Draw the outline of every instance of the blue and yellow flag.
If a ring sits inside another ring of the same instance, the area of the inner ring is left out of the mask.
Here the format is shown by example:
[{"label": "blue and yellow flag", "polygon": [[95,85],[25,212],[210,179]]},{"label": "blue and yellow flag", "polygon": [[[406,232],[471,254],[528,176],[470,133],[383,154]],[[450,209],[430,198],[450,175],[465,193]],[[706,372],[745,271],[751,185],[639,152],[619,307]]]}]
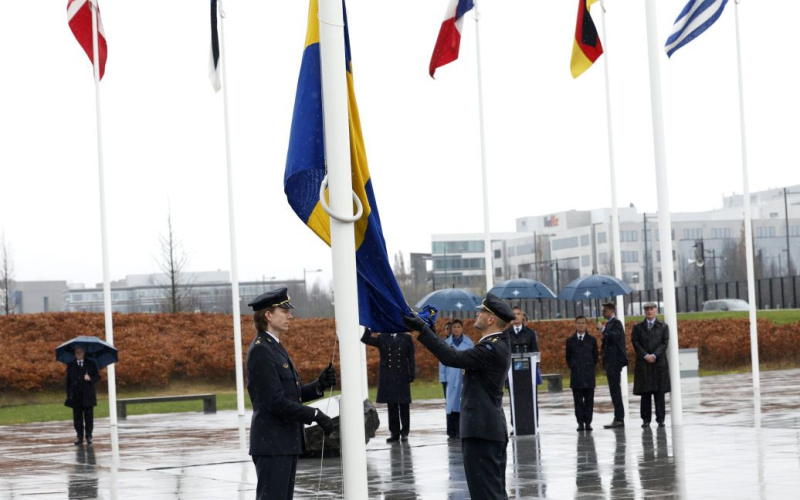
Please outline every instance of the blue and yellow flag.
[{"label": "blue and yellow flag", "polygon": [[[390,266],[369,171],[354,90],[347,18],[345,9],[345,46],[347,73],[350,141],[353,189],[363,204],[363,217],[355,223],[359,308],[360,323],[376,332],[392,333],[406,331],[402,321],[403,315],[410,312]],[[284,189],[290,204],[297,215],[326,243],[330,246],[330,219],[319,202],[319,187],[326,173],[324,148],[323,115],[318,10],[318,0],[310,0],[307,34],[296,94],[284,182]]]}]

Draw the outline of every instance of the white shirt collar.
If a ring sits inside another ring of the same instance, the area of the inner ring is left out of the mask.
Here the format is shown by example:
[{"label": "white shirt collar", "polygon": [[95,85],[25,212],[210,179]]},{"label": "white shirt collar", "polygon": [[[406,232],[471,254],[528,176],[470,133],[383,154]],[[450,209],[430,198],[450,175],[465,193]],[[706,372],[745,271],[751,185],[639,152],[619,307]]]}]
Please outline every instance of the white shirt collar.
[{"label": "white shirt collar", "polygon": [[280,343],[280,342],[278,338],[270,332],[266,331],[265,333],[266,333],[272,337],[279,345]]}]

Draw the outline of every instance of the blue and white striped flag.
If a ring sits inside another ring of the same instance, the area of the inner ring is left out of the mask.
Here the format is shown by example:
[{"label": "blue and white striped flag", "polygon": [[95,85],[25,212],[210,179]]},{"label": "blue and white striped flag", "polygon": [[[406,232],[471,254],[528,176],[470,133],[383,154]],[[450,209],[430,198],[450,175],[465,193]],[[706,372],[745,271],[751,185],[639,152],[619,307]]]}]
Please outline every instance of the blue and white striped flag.
[{"label": "blue and white striped flag", "polygon": [[689,0],[689,1],[674,23],[672,31],[665,45],[665,49],[669,58],[676,51],[693,40],[715,23],[720,16],[728,0]]}]

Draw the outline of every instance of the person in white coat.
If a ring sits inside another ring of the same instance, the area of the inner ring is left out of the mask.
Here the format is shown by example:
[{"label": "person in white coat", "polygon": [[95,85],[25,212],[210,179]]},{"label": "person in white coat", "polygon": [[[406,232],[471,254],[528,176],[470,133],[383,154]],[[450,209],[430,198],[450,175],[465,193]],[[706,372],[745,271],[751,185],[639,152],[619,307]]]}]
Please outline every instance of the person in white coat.
[{"label": "person in white coat", "polygon": [[[460,439],[460,419],[461,403],[462,381],[462,370],[459,368],[447,367],[440,363],[440,382],[442,382],[445,388],[446,398],[447,432],[448,437],[452,439]],[[452,322],[451,335],[444,341],[456,350],[468,350],[474,347],[474,343],[463,333],[463,325],[461,320],[457,319]]]}]

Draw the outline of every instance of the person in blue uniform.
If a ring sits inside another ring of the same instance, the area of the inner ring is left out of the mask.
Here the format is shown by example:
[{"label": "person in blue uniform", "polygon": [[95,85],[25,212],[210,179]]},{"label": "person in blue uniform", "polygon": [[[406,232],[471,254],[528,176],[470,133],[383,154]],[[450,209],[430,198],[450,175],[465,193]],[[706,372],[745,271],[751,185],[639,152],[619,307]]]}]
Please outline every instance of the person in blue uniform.
[{"label": "person in blue uniform", "polygon": [[[616,316],[616,305],[612,303],[604,303],[602,310],[603,317],[608,320],[602,330],[602,351],[603,365],[607,378],[614,411],[614,420],[603,428],[617,428],[624,427],[624,419],[625,415],[621,383],[621,370],[628,365],[627,353],[624,324]],[[625,386],[627,387],[627,380]]]},{"label": "person in blue uniform", "polygon": [[463,385],[461,403],[460,430],[465,473],[471,498],[485,500],[506,500],[505,476],[507,456],[508,430],[502,403],[504,385],[511,362],[510,341],[505,328],[514,318],[514,314],[509,306],[497,296],[489,293],[478,308],[475,327],[483,336],[474,348],[457,351],[433,332],[421,317],[413,316],[404,318],[406,326],[411,330],[420,332],[417,339],[446,366],[463,369]]},{"label": "person in blue uniform", "polygon": [[[440,379],[443,383],[445,388],[446,404],[446,431],[449,438],[454,439],[460,439],[460,423],[461,401],[462,383],[463,377],[461,369],[446,366],[440,362]],[[453,334],[444,341],[454,349],[464,351],[474,347],[474,343],[463,332],[463,323],[459,318],[452,322],[451,330]]]},{"label": "person in blue uniform", "polygon": [[385,442],[392,443],[402,440],[406,441],[410,431],[410,410],[411,396],[410,385],[415,377],[415,357],[413,339],[406,333],[380,333],[375,337],[369,328],[365,328],[361,341],[365,344],[379,349],[380,355],[379,381],[376,402],[388,404],[388,412],[390,436]]},{"label": "person in blue uniform", "polygon": [[304,437],[303,426],[316,422],[328,436],[333,430],[332,420],[321,411],[302,404],[322,397],[325,390],[336,385],[336,375],[331,364],[324,370],[315,382],[303,384],[293,362],[281,342],[291,327],[292,307],[285,287],[266,292],[248,304],[254,311],[254,322],[257,334],[248,348],[246,364],[248,393],[253,407],[249,452],[256,466],[257,480],[256,500],[289,500],[293,499],[297,461],[304,448]]}]

